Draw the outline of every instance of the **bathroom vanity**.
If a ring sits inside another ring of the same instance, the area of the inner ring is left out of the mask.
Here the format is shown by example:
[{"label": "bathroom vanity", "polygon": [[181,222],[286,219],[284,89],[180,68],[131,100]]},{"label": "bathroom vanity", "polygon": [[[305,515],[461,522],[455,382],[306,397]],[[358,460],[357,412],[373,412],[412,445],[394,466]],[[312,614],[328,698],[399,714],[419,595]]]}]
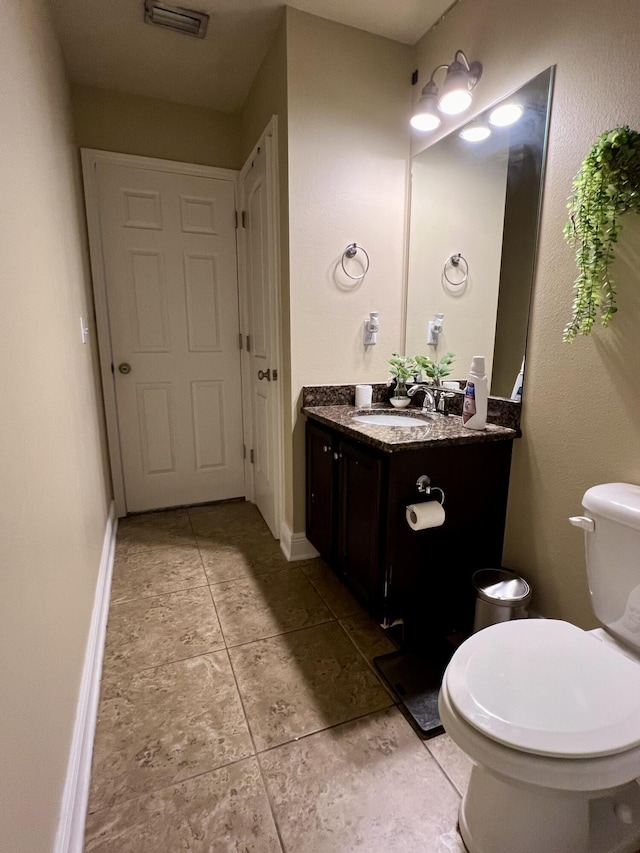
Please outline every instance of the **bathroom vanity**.
[{"label": "bathroom vanity", "polygon": [[[483,431],[466,430],[458,416],[421,415],[419,407],[408,411],[416,426],[377,426],[353,420],[362,411],[348,405],[306,406],[306,525],[307,537],[337,574],[381,624],[388,626],[401,618],[419,646],[430,637],[470,632],[473,617],[474,595],[470,580],[474,570],[501,564],[512,443],[519,431],[490,423]],[[417,481],[424,474],[444,493],[445,523],[440,527],[416,531],[409,527],[405,515],[407,505],[437,497],[418,492]],[[398,412],[383,403],[365,412],[407,417],[407,411]]]}]

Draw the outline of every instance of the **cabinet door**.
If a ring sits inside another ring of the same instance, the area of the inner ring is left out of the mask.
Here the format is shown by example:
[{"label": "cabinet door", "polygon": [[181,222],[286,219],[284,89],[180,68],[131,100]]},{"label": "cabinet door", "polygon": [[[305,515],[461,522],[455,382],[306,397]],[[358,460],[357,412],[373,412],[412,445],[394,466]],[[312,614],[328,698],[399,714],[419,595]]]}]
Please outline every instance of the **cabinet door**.
[{"label": "cabinet door", "polygon": [[347,443],[341,443],[339,451],[339,502],[340,512],[339,535],[339,566],[347,581],[364,601],[375,607],[381,599],[380,579],[381,539],[381,513],[383,466],[380,458],[365,452]]},{"label": "cabinet door", "polygon": [[[390,578],[386,617],[391,621],[401,617],[405,624],[405,639],[416,647],[418,643],[417,634],[422,634],[430,643],[430,637],[471,632],[476,595],[470,578],[476,569],[501,566],[512,441],[497,441],[420,449],[391,455],[388,491],[389,521],[386,555]],[[407,504],[428,499],[416,491],[416,481],[423,473],[430,477],[432,485],[442,488],[445,494],[445,523],[440,527],[416,531],[410,530],[404,517]]]},{"label": "cabinet door", "polygon": [[306,429],[306,469],[307,473],[306,500],[306,537],[327,561],[332,562],[335,551],[334,541],[335,523],[335,473],[336,461],[333,453],[337,454],[332,434],[308,421]]}]

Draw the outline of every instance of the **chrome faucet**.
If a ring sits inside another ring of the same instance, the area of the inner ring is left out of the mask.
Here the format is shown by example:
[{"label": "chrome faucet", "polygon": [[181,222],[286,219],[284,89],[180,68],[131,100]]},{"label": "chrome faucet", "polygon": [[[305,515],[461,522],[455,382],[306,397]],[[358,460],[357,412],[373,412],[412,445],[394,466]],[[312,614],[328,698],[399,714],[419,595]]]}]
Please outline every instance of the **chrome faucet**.
[{"label": "chrome faucet", "polygon": [[418,384],[419,385],[414,385],[409,388],[407,393],[411,398],[417,391],[423,391],[424,395],[422,413],[432,413],[436,412],[436,401],[434,391],[426,385]]}]

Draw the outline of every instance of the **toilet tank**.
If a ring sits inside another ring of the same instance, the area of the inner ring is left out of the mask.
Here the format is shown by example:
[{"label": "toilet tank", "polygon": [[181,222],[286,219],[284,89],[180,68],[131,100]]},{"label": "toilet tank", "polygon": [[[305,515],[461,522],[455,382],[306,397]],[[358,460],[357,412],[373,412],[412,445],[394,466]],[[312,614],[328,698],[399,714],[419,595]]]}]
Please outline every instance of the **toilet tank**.
[{"label": "toilet tank", "polygon": [[585,515],[594,521],[594,530],[585,530],[586,566],[594,613],[607,631],[640,652],[640,486],[623,483],[611,483],[592,487],[585,493],[582,504],[586,511]]}]

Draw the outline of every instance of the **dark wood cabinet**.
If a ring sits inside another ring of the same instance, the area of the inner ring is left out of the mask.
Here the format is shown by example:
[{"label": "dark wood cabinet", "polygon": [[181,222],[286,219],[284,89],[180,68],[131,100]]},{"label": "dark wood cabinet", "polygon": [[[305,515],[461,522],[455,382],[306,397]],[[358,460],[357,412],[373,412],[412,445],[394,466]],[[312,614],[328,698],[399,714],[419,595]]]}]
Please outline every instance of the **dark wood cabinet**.
[{"label": "dark wood cabinet", "polygon": [[383,481],[383,464],[381,458],[345,441],[338,441],[338,555],[337,568],[358,595],[370,608],[374,608],[379,595],[380,565],[382,551],[381,542],[385,525],[382,517]]},{"label": "dark wood cabinet", "polygon": [[332,565],[336,555],[337,541],[335,533],[336,527],[335,511],[336,503],[335,471],[338,451],[337,444],[333,433],[308,421],[306,433],[306,465],[307,475],[306,498],[306,534],[308,539],[324,558]]},{"label": "dark wood cabinet", "polygon": [[[388,625],[401,618],[419,646],[421,637],[471,631],[475,596],[470,578],[475,569],[501,565],[512,444],[511,440],[439,445],[385,452],[346,437],[343,433],[307,420],[307,537],[340,577],[381,623]],[[441,527],[414,532],[408,525],[405,516],[406,506],[429,498],[417,491],[416,481],[423,474],[444,491],[446,520]]]},{"label": "dark wood cabinet", "polygon": [[363,602],[373,608],[378,596],[381,551],[380,541],[384,526],[381,513],[383,464],[378,455],[340,438],[337,434],[308,421],[306,436],[307,481],[306,498],[306,536],[339,576],[343,577]]}]

